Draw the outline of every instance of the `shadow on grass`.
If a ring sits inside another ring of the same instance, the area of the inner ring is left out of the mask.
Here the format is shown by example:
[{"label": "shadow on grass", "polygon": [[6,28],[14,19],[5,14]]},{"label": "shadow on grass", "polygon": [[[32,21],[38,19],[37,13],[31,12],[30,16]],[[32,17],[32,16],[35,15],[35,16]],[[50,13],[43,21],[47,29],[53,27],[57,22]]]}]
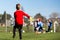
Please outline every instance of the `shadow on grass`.
[{"label": "shadow on grass", "polygon": [[6,38],[4,39],[4,38],[0,38],[0,40],[1,40],[11,40]]}]

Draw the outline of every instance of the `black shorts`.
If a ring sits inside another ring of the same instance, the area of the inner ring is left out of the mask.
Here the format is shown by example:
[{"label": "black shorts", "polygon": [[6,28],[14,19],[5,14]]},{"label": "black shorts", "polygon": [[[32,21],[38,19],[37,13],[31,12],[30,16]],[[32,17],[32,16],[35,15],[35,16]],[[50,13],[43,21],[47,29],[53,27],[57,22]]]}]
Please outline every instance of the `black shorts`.
[{"label": "black shorts", "polygon": [[20,29],[18,28],[22,29],[23,24],[19,24],[15,22],[14,28]]}]

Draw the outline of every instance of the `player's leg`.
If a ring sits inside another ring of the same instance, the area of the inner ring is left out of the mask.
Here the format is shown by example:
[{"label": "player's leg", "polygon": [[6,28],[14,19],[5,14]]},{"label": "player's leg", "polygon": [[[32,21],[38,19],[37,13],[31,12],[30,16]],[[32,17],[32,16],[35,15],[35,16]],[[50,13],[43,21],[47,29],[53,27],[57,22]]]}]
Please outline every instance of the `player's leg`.
[{"label": "player's leg", "polygon": [[36,27],[34,27],[34,32],[36,32]]},{"label": "player's leg", "polygon": [[54,32],[56,32],[56,26],[54,26]]},{"label": "player's leg", "polygon": [[50,25],[48,28],[48,33],[50,30]]},{"label": "player's leg", "polygon": [[16,26],[14,26],[13,29],[13,38],[15,38]]},{"label": "player's leg", "polygon": [[49,32],[50,28],[48,25],[48,30],[45,32]]},{"label": "player's leg", "polygon": [[41,31],[41,27],[40,26],[38,31],[40,32]]},{"label": "player's leg", "polygon": [[43,27],[41,27],[41,32],[43,32]]},{"label": "player's leg", "polygon": [[19,25],[18,32],[19,30],[19,36],[20,40],[22,40],[22,25]]}]

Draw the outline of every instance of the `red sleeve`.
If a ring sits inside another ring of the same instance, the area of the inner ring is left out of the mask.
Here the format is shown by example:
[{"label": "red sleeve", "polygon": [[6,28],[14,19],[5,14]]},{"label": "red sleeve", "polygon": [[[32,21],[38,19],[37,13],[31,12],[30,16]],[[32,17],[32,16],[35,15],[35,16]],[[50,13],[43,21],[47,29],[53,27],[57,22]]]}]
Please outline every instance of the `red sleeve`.
[{"label": "red sleeve", "polygon": [[29,20],[30,18],[30,16],[24,12],[23,11],[23,15],[27,17],[28,17]]}]

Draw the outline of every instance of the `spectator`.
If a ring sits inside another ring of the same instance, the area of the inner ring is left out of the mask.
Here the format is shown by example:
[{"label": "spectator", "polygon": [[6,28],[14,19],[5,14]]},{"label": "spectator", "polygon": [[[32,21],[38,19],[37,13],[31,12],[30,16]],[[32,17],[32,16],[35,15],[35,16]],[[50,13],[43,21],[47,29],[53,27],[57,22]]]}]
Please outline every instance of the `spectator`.
[{"label": "spectator", "polygon": [[47,23],[48,29],[46,32],[50,32],[52,27],[52,21],[50,20],[49,19]]}]

